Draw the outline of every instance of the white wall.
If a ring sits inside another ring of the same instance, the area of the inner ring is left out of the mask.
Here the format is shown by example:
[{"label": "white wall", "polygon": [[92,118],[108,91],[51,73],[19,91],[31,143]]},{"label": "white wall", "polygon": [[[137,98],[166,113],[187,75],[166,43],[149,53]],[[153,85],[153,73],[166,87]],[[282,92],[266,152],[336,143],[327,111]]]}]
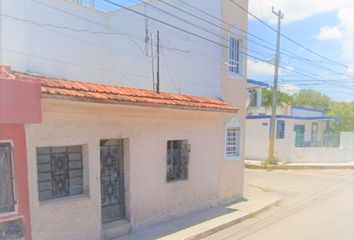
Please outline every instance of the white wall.
[{"label": "white wall", "polygon": [[293,153],[290,158],[290,162],[299,163],[334,163],[354,161],[354,159],[353,148],[294,148]]},{"label": "white wall", "polygon": [[345,148],[353,148],[354,150],[354,132],[341,132],[340,139],[340,147]]},{"label": "white wall", "polygon": [[[246,132],[245,143],[246,159],[253,160],[266,160],[268,157],[269,140],[269,136],[270,118],[265,118],[263,119],[246,119]],[[295,147],[295,138],[294,125],[304,125],[305,128],[304,139],[305,142],[311,142],[311,130],[313,122],[317,122],[319,126],[318,138],[320,138],[322,133],[323,129],[321,129],[321,121],[315,120],[305,120],[291,119],[277,118],[277,120],[285,120],[285,139],[275,139],[275,156],[277,160],[285,162],[289,162],[294,160],[293,155],[293,151]]]},{"label": "white wall", "polygon": [[[117,10],[110,13],[104,13],[62,0],[1,0],[1,13],[26,20],[25,22],[2,16],[1,20],[0,63],[12,65],[14,70],[24,71],[81,81],[87,81],[152,89],[151,58],[145,55],[145,18],[123,10]],[[149,20],[149,32],[154,33],[160,29],[161,44],[163,46],[160,59],[161,63],[161,90],[221,98],[221,82],[222,48],[216,45],[163,25]],[[195,28],[183,22],[147,6],[146,13],[151,16],[176,25],[181,28],[203,36],[217,42],[221,42],[220,38]],[[221,30],[206,23],[191,17],[155,1],[151,3],[217,34],[221,36]],[[217,17],[221,17],[221,1],[190,0],[189,3],[212,14]],[[27,21],[33,21],[40,24],[49,24],[57,26],[64,26],[71,29],[60,29],[48,26],[38,26]],[[116,33],[114,34],[97,34],[73,31],[82,29],[97,32]],[[180,7],[184,7],[181,3],[172,0],[168,2]],[[144,12],[142,5],[138,5],[133,8],[140,12]],[[185,9],[196,14],[192,9]]]},{"label": "white wall", "polygon": [[322,116],[324,115],[322,111],[313,110],[309,109],[292,107],[291,111],[291,115],[293,116],[304,117],[317,117]]}]

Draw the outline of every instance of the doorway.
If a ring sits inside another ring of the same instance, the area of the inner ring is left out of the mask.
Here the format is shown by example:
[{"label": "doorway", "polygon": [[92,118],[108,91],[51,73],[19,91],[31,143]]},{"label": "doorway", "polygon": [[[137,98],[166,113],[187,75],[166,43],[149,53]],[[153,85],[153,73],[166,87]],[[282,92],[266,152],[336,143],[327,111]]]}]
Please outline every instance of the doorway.
[{"label": "doorway", "polygon": [[102,223],[107,223],[119,220],[125,217],[124,175],[124,143],[123,139],[112,139],[108,140],[100,140],[100,153],[101,175],[101,199],[102,219]]}]

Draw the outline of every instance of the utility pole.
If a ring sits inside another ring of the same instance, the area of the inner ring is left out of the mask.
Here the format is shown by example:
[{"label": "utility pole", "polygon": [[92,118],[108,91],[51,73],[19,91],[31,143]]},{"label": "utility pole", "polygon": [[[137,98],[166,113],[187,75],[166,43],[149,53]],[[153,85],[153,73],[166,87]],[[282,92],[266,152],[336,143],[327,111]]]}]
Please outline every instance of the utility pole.
[{"label": "utility pole", "polygon": [[281,20],[284,16],[280,10],[278,12],[274,11],[274,7],[273,6],[272,11],[278,18],[277,37],[276,49],[275,58],[274,83],[273,84],[272,109],[272,113],[270,125],[271,128],[270,133],[269,142],[269,146],[268,159],[270,163],[274,163],[274,149],[275,137],[276,115],[278,88],[278,75],[279,71],[280,51],[280,38],[281,24]]},{"label": "utility pole", "polygon": [[152,33],[150,35],[150,42],[151,54],[152,70],[152,75],[153,87],[153,91],[155,91],[155,74],[154,59],[154,54],[153,37],[154,37]]},{"label": "utility pole", "polygon": [[156,92],[159,93],[160,93],[160,70],[159,72],[160,64],[160,46],[159,31],[157,31],[157,77]]}]

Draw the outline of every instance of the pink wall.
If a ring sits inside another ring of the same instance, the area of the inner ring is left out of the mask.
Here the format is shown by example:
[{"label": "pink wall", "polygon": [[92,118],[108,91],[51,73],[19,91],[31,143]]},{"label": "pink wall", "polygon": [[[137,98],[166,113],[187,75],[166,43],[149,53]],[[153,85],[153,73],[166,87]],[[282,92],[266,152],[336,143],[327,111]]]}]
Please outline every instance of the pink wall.
[{"label": "pink wall", "polygon": [[41,121],[41,92],[39,83],[32,82],[15,79],[8,78],[4,78],[0,76],[0,124],[17,124],[32,123],[36,123]]},{"label": "pink wall", "polygon": [[18,204],[16,213],[7,215],[0,217],[0,221],[22,218],[24,227],[25,237],[26,240],[30,240],[31,238],[30,220],[29,199],[28,181],[27,172],[26,147],[25,135],[24,130],[24,126],[20,124],[0,124],[0,141],[10,141],[13,143],[14,151],[14,163],[15,181],[15,185],[16,193]]}]

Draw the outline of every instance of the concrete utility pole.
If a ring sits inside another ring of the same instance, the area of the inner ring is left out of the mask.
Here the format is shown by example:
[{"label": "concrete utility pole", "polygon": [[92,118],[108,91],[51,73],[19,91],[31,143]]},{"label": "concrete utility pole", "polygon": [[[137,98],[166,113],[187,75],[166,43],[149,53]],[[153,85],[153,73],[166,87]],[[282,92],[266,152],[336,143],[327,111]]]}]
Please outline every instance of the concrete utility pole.
[{"label": "concrete utility pole", "polygon": [[278,12],[274,11],[274,7],[273,6],[272,11],[278,18],[277,36],[277,40],[275,58],[275,62],[274,81],[273,86],[272,107],[272,113],[270,126],[271,128],[270,132],[269,145],[268,160],[271,162],[275,161],[274,160],[274,145],[275,141],[276,111],[277,106],[278,84],[278,74],[279,70],[280,52],[280,38],[281,24],[281,20],[284,16],[280,10]]},{"label": "concrete utility pole", "polygon": [[159,93],[160,93],[160,69],[159,71],[160,67],[160,44],[159,31],[157,31],[157,77],[156,92]]}]

